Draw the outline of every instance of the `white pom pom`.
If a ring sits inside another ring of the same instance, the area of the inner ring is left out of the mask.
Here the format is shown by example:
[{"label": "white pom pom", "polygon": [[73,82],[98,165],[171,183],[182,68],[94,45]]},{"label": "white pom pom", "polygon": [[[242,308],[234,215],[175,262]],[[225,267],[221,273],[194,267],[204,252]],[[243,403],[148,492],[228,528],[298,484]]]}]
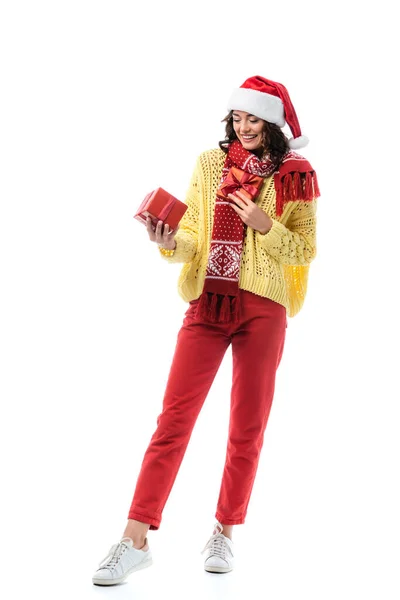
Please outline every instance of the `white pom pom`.
[{"label": "white pom pom", "polygon": [[294,150],[305,146],[309,143],[309,139],[307,136],[303,135],[296,138],[290,138],[288,142],[289,147]]}]

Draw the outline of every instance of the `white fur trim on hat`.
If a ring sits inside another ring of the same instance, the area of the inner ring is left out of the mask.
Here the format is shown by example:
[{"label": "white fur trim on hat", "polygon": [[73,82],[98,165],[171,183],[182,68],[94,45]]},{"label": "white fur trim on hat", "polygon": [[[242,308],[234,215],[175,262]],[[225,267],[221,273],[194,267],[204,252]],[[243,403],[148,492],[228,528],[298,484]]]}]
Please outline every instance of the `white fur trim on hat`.
[{"label": "white fur trim on hat", "polygon": [[301,148],[305,146],[309,143],[309,139],[306,135],[302,135],[296,138],[291,138],[288,140],[288,144],[290,148],[294,150],[295,149]]},{"label": "white fur trim on hat", "polygon": [[242,110],[269,122],[274,123],[280,127],[285,126],[284,109],[282,100],[276,96],[248,88],[241,87],[234,89],[228,102],[227,110]]}]

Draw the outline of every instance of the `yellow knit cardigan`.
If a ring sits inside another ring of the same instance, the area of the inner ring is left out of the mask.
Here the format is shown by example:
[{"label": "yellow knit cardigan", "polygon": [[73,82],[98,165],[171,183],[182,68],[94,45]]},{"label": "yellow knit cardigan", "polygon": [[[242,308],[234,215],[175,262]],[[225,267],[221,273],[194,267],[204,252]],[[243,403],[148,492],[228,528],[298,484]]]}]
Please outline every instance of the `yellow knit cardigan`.
[{"label": "yellow knit cardigan", "polygon": [[[266,178],[255,201],[257,205],[269,215],[273,221],[273,227],[265,234],[246,226],[239,276],[239,284],[240,288],[271,299],[285,306],[289,317],[296,315],[302,307],[306,295],[309,269],[309,265],[316,255],[316,220],[317,198],[310,201],[290,201],[285,203],[282,216],[276,217],[276,199],[273,176]],[[187,209],[180,223],[175,238],[177,245],[173,256],[166,256],[159,252],[160,256],[169,263],[184,263],[178,279],[178,293],[186,303],[199,297],[203,289],[212,233],[216,191],[219,184],[226,155],[220,148],[204,151],[198,156],[186,196]]]}]

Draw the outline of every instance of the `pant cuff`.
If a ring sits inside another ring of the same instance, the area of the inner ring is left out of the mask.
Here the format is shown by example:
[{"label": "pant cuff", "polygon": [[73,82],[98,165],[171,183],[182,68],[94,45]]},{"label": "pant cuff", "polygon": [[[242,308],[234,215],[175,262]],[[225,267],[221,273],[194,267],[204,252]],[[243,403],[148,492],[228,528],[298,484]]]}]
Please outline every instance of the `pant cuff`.
[{"label": "pant cuff", "polygon": [[152,530],[158,530],[161,522],[161,518],[152,517],[148,515],[134,510],[130,510],[128,514],[128,519],[133,519],[146,523],[150,525],[149,529]]},{"label": "pant cuff", "polygon": [[241,518],[233,519],[225,517],[220,513],[217,511],[215,514],[216,519],[221,523],[224,524],[229,525],[244,524],[245,520],[245,515]]}]

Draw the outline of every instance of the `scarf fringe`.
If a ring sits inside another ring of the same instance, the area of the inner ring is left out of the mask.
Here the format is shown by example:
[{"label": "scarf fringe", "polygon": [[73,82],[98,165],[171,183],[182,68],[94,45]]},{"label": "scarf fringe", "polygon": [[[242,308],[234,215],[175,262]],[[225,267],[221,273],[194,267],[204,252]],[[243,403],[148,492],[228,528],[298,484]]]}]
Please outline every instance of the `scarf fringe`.
[{"label": "scarf fringe", "polygon": [[282,178],[280,178],[279,173],[276,173],[274,180],[276,192],[276,212],[279,217],[282,214],[285,202],[298,200],[311,201],[316,197],[320,196],[320,192],[317,179],[316,172],[310,172],[302,173],[298,172],[288,173]]},{"label": "scarf fringe", "polygon": [[220,310],[220,321],[223,322],[227,322],[227,319],[228,321],[231,310],[231,306],[230,297],[226,294],[223,298]]},{"label": "scarf fringe", "polygon": [[208,304],[208,308],[207,315],[210,321],[215,321],[216,315],[217,302],[218,298],[217,294],[213,293],[211,297],[211,303]]},{"label": "scarf fringe", "polygon": [[242,307],[241,301],[240,300],[240,296],[238,295],[233,297],[232,304],[233,318],[236,323],[241,319]]},{"label": "scarf fringe", "polygon": [[[241,304],[239,296],[222,295],[217,293],[203,292],[198,303],[196,313],[196,318],[204,321],[213,323],[220,322],[224,323],[233,322],[238,322],[241,314]],[[219,315],[217,309],[219,299],[221,301]]]},{"label": "scarf fringe", "polygon": [[320,196],[320,192],[318,182],[316,173],[314,171],[313,175],[313,179],[314,193],[315,197],[319,197]]}]

